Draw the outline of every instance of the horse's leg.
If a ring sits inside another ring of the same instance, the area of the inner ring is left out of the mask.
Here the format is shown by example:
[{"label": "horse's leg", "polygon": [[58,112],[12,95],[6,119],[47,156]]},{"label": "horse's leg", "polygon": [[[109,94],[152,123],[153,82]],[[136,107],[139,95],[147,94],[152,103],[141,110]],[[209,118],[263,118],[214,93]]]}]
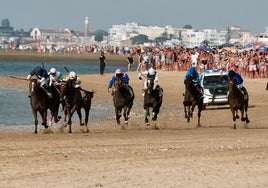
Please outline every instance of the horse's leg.
[{"label": "horse's leg", "polygon": [[72,119],[73,113],[74,113],[76,109],[76,105],[75,104],[71,110],[69,106],[67,109],[68,109],[67,112],[68,116],[68,120],[67,124],[69,125],[69,133],[72,133],[72,128],[71,127],[72,123]]},{"label": "horse's leg", "polygon": [[149,111],[149,107],[146,107],[144,110],[145,122],[148,127],[150,125],[149,120],[150,112]]},{"label": "horse's leg", "polygon": [[191,112],[191,106],[188,105],[187,108],[187,122],[189,123],[190,122]]},{"label": "horse's leg", "polygon": [[236,115],[236,110],[231,107],[231,110],[233,118],[233,128],[236,129],[236,118],[237,120]]},{"label": "horse's leg", "polygon": [[80,126],[84,126],[84,123],[82,121],[82,116],[81,109],[77,109],[77,113],[79,118]]},{"label": "horse's leg", "polygon": [[126,106],[125,105],[123,114],[124,116],[126,126],[128,123],[129,116],[128,118],[130,111],[130,110],[128,106]]},{"label": "horse's leg", "polygon": [[32,110],[34,118],[35,129],[34,133],[37,134],[38,133],[37,128],[38,122],[37,115],[37,111],[36,110]]},{"label": "horse's leg", "polygon": [[246,120],[245,118],[246,123],[249,123],[250,121],[248,118],[247,112],[248,108],[248,98],[247,100],[244,107],[245,111],[245,114],[246,118],[245,116]]},{"label": "horse's leg", "polygon": [[198,123],[197,127],[201,127],[200,118],[201,120],[201,113],[203,106],[203,104],[199,104],[198,107]]},{"label": "horse's leg", "polygon": [[189,117],[187,115],[187,109],[185,105],[184,106],[185,118]]},{"label": "horse's leg", "polygon": [[121,109],[120,110],[116,108],[115,107],[116,120],[118,125],[120,125]]},{"label": "horse's leg", "polygon": [[193,118],[193,114],[195,106],[195,105],[196,104],[192,105],[190,112],[190,118]]},{"label": "horse's leg", "polygon": [[236,119],[239,119],[240,118],[238,114],[238,109],[236,109],[235,112],[236,116],[235,114]]},{"label": "horse's leg", "polygon": [[89,132],[88,126],[86,125],[88,125],[89,111],[90,110],[89,107],[85,107],[84,110],[85,108],[85,122],[84,131],[85,133]]},{"label": "horse's leg", "polygon": [[40,111],[40,114],[42,118],[42,125],[47,129],[48,128],[47,121],[47,110],[45,110],[42,114]]}]

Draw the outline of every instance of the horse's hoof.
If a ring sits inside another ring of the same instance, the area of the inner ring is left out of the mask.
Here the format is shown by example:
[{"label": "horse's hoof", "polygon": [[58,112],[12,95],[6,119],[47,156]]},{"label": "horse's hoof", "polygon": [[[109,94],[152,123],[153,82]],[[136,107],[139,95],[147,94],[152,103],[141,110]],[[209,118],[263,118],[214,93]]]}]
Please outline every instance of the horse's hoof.
[{"label": "horse's hoof", "polygon": [[87,133],[89,133],[89,131],[90,130],[86,129],[82,132]]},{"label": "horse's hoof", "polygon": [[120,121],[117,121],[117,124],[120,125]]},{"label": "horse's hoof", "polygon": [[199,124],[196,126],[200,128],[202,126]]},{"label": "horse's hoof", "polygon": [[128,121],[125,121],[125,125],[128,125]]},{"label": "horse's hoof", "polygon": [[247,123],[249,123],[251,121],[247,119],[246,122]]}]

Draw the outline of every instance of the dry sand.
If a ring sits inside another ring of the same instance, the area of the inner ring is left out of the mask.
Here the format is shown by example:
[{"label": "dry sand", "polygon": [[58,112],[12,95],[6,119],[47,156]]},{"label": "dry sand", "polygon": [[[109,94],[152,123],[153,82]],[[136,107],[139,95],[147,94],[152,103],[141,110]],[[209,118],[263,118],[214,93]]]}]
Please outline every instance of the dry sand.
[{"label": "dry sand", "polygon": [[[250,122],[247,129],[244,123],[238,120],[238,129],[232,129],[232,119],[230,109],[226,106],[211,106],[202,112],[201,123],[202,128],[196,128],[197,122],[196,112],[190,124],[185,122],[182,101],[182,95],[184,88],[182,82],[185,72],[167,72],[159,71],[160,83],[164,89],[164,102],[159,115],[158,124],[161,130],[155,130],[151,127],[146,127],[143,122],[142,98],[141,94],[142,84],[139,80],[136,72],[130,72],[131,82],[136,95],[135,103],[130,116],[129,124],[124,131],[117,125],[114,117],[104,117],[99,120],[89,122],[90,133],[82,133],[79,129],[78,122],[74,122],[72,135],[68,133],[66,128],[63,133],[59,131],[61,123],[53,125],[53,134],[44,134],[40,125],[38,134],[33,134],[33,131],[17,132],[0,132],[0,187],[100,187],[221,187],[268,187],[268,118],[267,114],[268,108],[268,91],[265,90],[267,79],[245,79],[245,85],[248,90],[250,98],[249,116]],[[101,105],[113,110],[112,97],[107,91],[107,84],[111,77],[111,73],[103,76],[97,75],[81,75],[83,88],[96,91],[93,101],[93,105]],[[14,89],[26,90],[28,82],[5,78],[0,78],[0,87]]]}]

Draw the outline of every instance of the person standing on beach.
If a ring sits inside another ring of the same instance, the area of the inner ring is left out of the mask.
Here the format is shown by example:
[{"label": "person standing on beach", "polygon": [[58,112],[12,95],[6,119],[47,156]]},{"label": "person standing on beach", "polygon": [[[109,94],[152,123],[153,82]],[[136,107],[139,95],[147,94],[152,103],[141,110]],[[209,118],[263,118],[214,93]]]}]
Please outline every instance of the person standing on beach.
[{"label": "person standing on beach", "polygon": [[103,75],[105,68],[106,62],[106,58],[103,51],[102,53],[101,51],[100,57],[99,55],[100,69],[100,74]]},{"label": "person standing on beach", "polygon": [[131,70],[132,66],[134,62],[133,56],[131,52],[127,58],[128,68],[129,69],[127,69],[129,73]]}]

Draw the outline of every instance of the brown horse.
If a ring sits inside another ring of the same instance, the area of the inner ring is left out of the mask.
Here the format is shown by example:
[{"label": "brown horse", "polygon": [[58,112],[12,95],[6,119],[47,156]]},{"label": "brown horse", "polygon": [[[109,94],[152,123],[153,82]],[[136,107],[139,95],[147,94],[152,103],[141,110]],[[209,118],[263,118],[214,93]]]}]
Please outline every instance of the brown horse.
[{"label": "brown horse", "polygon": [[[89,112],[91,108],[91,100],[93,97],[94,91],[89,91],[83,90],[80,88],[75,88],[73,82],[72,84],[72,80],[67,80],[69,81],[63,81],[60,86],[61,97],[64,98],[65,113],[65,117],[64,120],[69,126],[69,133],[72,133],[72,127],[71,129],[72,121],[72,117],[75,111],[76,111],[79,117],[80,122],[80,126],[84,126],[85,124],[84,131],[85,132],[89,132],[88,125],[87,127],[88,122]],[[82,116],[81,109],[84,108],[85,114],[85,123],[82,123]],[[85,98],[83,98],[83,95],[85,95]]]},{"label": "brown horse", "polygon": [[150,108],[152,108],[152,118],[151,116],[152,121],[155,126],[156,129],[156,122],[158,115],[159,112],[162,105],[163,97],[163,89],[158,85],[157,85],[154,90],[154,80],[151,78],[147,80],[147,89],[145,90],[144,99],[144,104],[143,104],[145,120],[146,125],[150,125],[149,121],[150,113]]},{"label": "brown horse", "polygon": [[[134,99],[135,97],[134,92],[131,86],[127,85],[125,85],[123,79],[118,77],[117,77],[114,83],[113,100],[115,111],[117,124],[121,125],[120,124],[120,120],[122,111],[123,108],[123,114],[126,126],[128,123],[129,115],[132,108]],[[131,94],[129,90],[129,88],[131,89],[133,94],[131,97]],[[124,129],[124,125],[120,128]],[[126,87],[130,87],[128,88]]]},{"label": "brown horse", "polygon": [[183,105],[184,105],[185,118],[186,118],[188,123],[190,122],[190,118],[193,118],[193,114],[195,106],[197,105],[198,109],[198,123],[197,127],[201,127],[200,119],[203,106],[203,99],[200,95],[200,92],[195,84],[195,83],[192,76],[189,76],[185,83],[185,89]]},{"label": "brown horse", "polygon": [[48,128],[47,121],[47,110],[50,109],[51,115],[53,118],[54,116],[54,121],[56,122],[58,118],[57,117],[58,108],[56,99],[54,98],[56,97],[50,98],[48,97],[45,91],[41,87],[39,82],[38,84],[38,79],[34,78],[32,78],[29,83],[30,101],[31,106],[33,115],[34,117],[35,129],[35,133],[37,133],[38,118],[37,117],[38,111],[42,118],[42,124],[46,129]]},{"label": "brown horse", "polygon": [[[239,119],[238,110],[240,110],[241,114],[241,121],[246,121],[246,123],[249,123],[248,115],[247,115],[249,96],[248,98],[248,94],[245,100],[244,95],[239,89],[238,89],[235,83],[234,79],[229,79],[229,86],[228,103],[229,103],[233,118],[233,128],[236,129],[236,119]],[[245,113],[245,118],[244,116]]]}]

